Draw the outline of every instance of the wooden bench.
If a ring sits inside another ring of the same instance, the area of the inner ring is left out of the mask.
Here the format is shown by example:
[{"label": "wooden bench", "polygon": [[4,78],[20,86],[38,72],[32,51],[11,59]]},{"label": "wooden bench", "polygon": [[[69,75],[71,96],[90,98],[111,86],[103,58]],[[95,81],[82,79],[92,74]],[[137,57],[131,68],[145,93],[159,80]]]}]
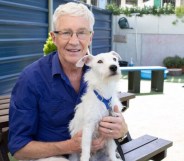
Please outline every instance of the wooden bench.
[{"label": "wooden bench", "polygon": [[[167,140],[148,135],[141,136],[140,138],[135,139],[131,139],[130,135],[129,135],[121,146],[123,150],[125,158],[125,161],[146,161],[150,160],[159,161],[166,157],[167,147],[168,149],[171,145],[172,147],[172,142]],[[9,150],[8,149],[7,145],[8,139],[8,121],[10,96],[0,96],[0,161],[10,161],[8,155]],[[120,100],[124,103],[128,103],[125,101],[128,101],[136,96],[134,95],[127,95],[122,93],[121,95],[120,93]]]},{"label": "wooden bench", "polygon": [[118,92],[118,96],[123,106],[122,112],[123,112],[128,109],[129,105],[129,103],[130,99],[131,99],[135,98],[135,94],[131,93],[122,92]]},{"label": "wooden bench", "polygon": [[158,92],[163,92],[164,86],[164,72],[167,68],[166,67],[156,66],[134,66],[132,67],[120,67],[120,69],[122,72],[124,71],[128,72],[128,92],[136,93],[140,93],[140,86],[141,74],[141,70],[151,70],[151,91]]},{"label": "wooden bench", "polygon": [[152,136],[148,135],[144,135],[140,137],[132,140],[126,143],[121,146],[123,150],[125,159],[125,161],[146,161],[151,160],[156,161],[160,161],[166,157],[167,153],[167,148],[171,147],[173,143],[170,141],[159,138]]},{"label": "wooden bench", "polygon": [[0,161],[9,161],[8,152],[8,143],[7,145],[8,139],[8,118],[9,108],[10,96],[0,96]]}]

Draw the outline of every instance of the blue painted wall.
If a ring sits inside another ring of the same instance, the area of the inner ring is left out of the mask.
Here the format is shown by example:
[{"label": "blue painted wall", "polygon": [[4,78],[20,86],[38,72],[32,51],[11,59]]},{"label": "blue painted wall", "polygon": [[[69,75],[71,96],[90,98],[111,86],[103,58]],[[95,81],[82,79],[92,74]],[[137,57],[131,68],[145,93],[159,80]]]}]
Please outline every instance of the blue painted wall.
[{"label": "blue painted wall", "polygon": [[92,51],[93,55],[95,55],[99,53],[106,52],[110,51],[112,48],[112,13],[102,9],[97,8],[93,6],[92,9],[93,12],[95,16],[94,34],[93,40],[92,43]]},{"label": "blue painted wall", "polygon": [[[43,46],[47,38],[48,34],[48,0],[0,0],[0,95],[6,94],[10,93],[22,69],[42,56],[43,56]],[[94,32],[95,30],[94,38],[92,44],[92,53],[95,55],[102,52],[107,52],[111,50],[112,33],[112,29],[111,25],[112,21],[112,14],[105,10],[95,7],[87,6],[91,8],[95,16],[95,21]],[[72,0],[53,0],[53,11],[59,4],[63,4]]]},{"label": "blue painted wall", "polygon": [[43,45],[48,35],[48,0],[33,0],[29,1],[21,0],[0,0],[0,95],[10,93],[12,88],[15,83],[17,78],[24,67],[41,57],[43,54]]}]

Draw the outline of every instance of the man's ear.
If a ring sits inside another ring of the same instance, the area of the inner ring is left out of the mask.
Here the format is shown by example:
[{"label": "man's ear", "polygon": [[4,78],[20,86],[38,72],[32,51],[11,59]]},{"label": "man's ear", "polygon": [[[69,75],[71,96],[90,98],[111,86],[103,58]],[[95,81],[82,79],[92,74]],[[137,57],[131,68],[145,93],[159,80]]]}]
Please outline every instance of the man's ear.
[{"label": "man's ear", "polygon": [[56,40],[55,34],[52,32],[49,33],[51,37],[54,44],[56,45],[55,42],[55,38]]},{"label": "man's ear", "polygon": [[91,55],[86,55],[79,60],[76,64],[77,67],[83,67],[84,65],[84,64],[88,66],[91,66],[91,62],[94,56],[90,54]]},{"label": "man's ear", "polygon": [[120,60],[122,60],[121,56],[116,52],[114,51],[109,52],[111,53],[115,56]]}]

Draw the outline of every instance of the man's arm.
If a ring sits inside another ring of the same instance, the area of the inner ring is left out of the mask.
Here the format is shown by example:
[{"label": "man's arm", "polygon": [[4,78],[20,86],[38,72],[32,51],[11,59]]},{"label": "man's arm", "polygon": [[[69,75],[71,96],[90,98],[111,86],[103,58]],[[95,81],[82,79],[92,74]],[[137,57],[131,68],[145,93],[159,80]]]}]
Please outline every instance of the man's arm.
[{"label": "man's arm", "polygon": [[[14,157],[19,160],[26,160],[43,158],[55,156],[59,155],[63,155],[68,154],[77,153],[81,152],[81,145],[82,135],[82,131],[80,131],[69,140],[57,142],[46,142],[32,141],[19,150],[14,154]],[[104,142],[104,137],[100,137],[92,141],[91,150],[95,152],[96,151],[103,148],[104,146],[105,140]]]},{"label": "man's arm", "polygon": [[19,160],[34,159],[49,157],[54,156],[60,155],[69,154],[76,152],[80,152],[81,150],[81,138],[82,132],[78,132],[73,138],[69,140],[57,142],[48,142],[32,141],[27,144],[22,148],[15,153],[14,156],[15,158]]}]

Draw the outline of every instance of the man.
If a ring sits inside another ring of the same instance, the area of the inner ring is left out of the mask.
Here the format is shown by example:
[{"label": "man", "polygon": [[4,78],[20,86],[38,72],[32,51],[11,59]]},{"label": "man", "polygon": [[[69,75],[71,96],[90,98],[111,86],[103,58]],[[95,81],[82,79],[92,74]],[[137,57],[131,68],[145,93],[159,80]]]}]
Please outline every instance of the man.
[{"label": "man", "polygon": [[[87,67],[79,68],[76,67],[76,62],[86,54],[92,40],[93,34],[94,17],[91,11],[84,4],[69,3],[59,6],[55,11],[53,17],[53,23],[54,31],[50,33],[54,42],[57,47],[57,52],[52,53],[47,56],[40,59],[24,69],[12,92],[10,105],[9,132],[9,148],[12,155],[19,160],[35,160],[41,158],[47,158],[53,156],[61,156],[64,158],[59,161],[66,161],[69,154],[81,151],[81,143],[82,131],[78,133],[72,138],[70,138],[68,127],[70,121],[74,115],[74,108],[80,101],[81,96],[84,94],[86,87],[83,76],[87,69]],[[108,137],[117,138],[124,136],[127,131],[127,126],[123,117],[116,117],[104,117],[100,124],[99,131],[101,136],[92,142],[92,151],[96,151],[104,147],[104,138]],[[117,106],[114,111],[119,112]],[[113,133],[109,133],[109,129],[112,129]]]}]

